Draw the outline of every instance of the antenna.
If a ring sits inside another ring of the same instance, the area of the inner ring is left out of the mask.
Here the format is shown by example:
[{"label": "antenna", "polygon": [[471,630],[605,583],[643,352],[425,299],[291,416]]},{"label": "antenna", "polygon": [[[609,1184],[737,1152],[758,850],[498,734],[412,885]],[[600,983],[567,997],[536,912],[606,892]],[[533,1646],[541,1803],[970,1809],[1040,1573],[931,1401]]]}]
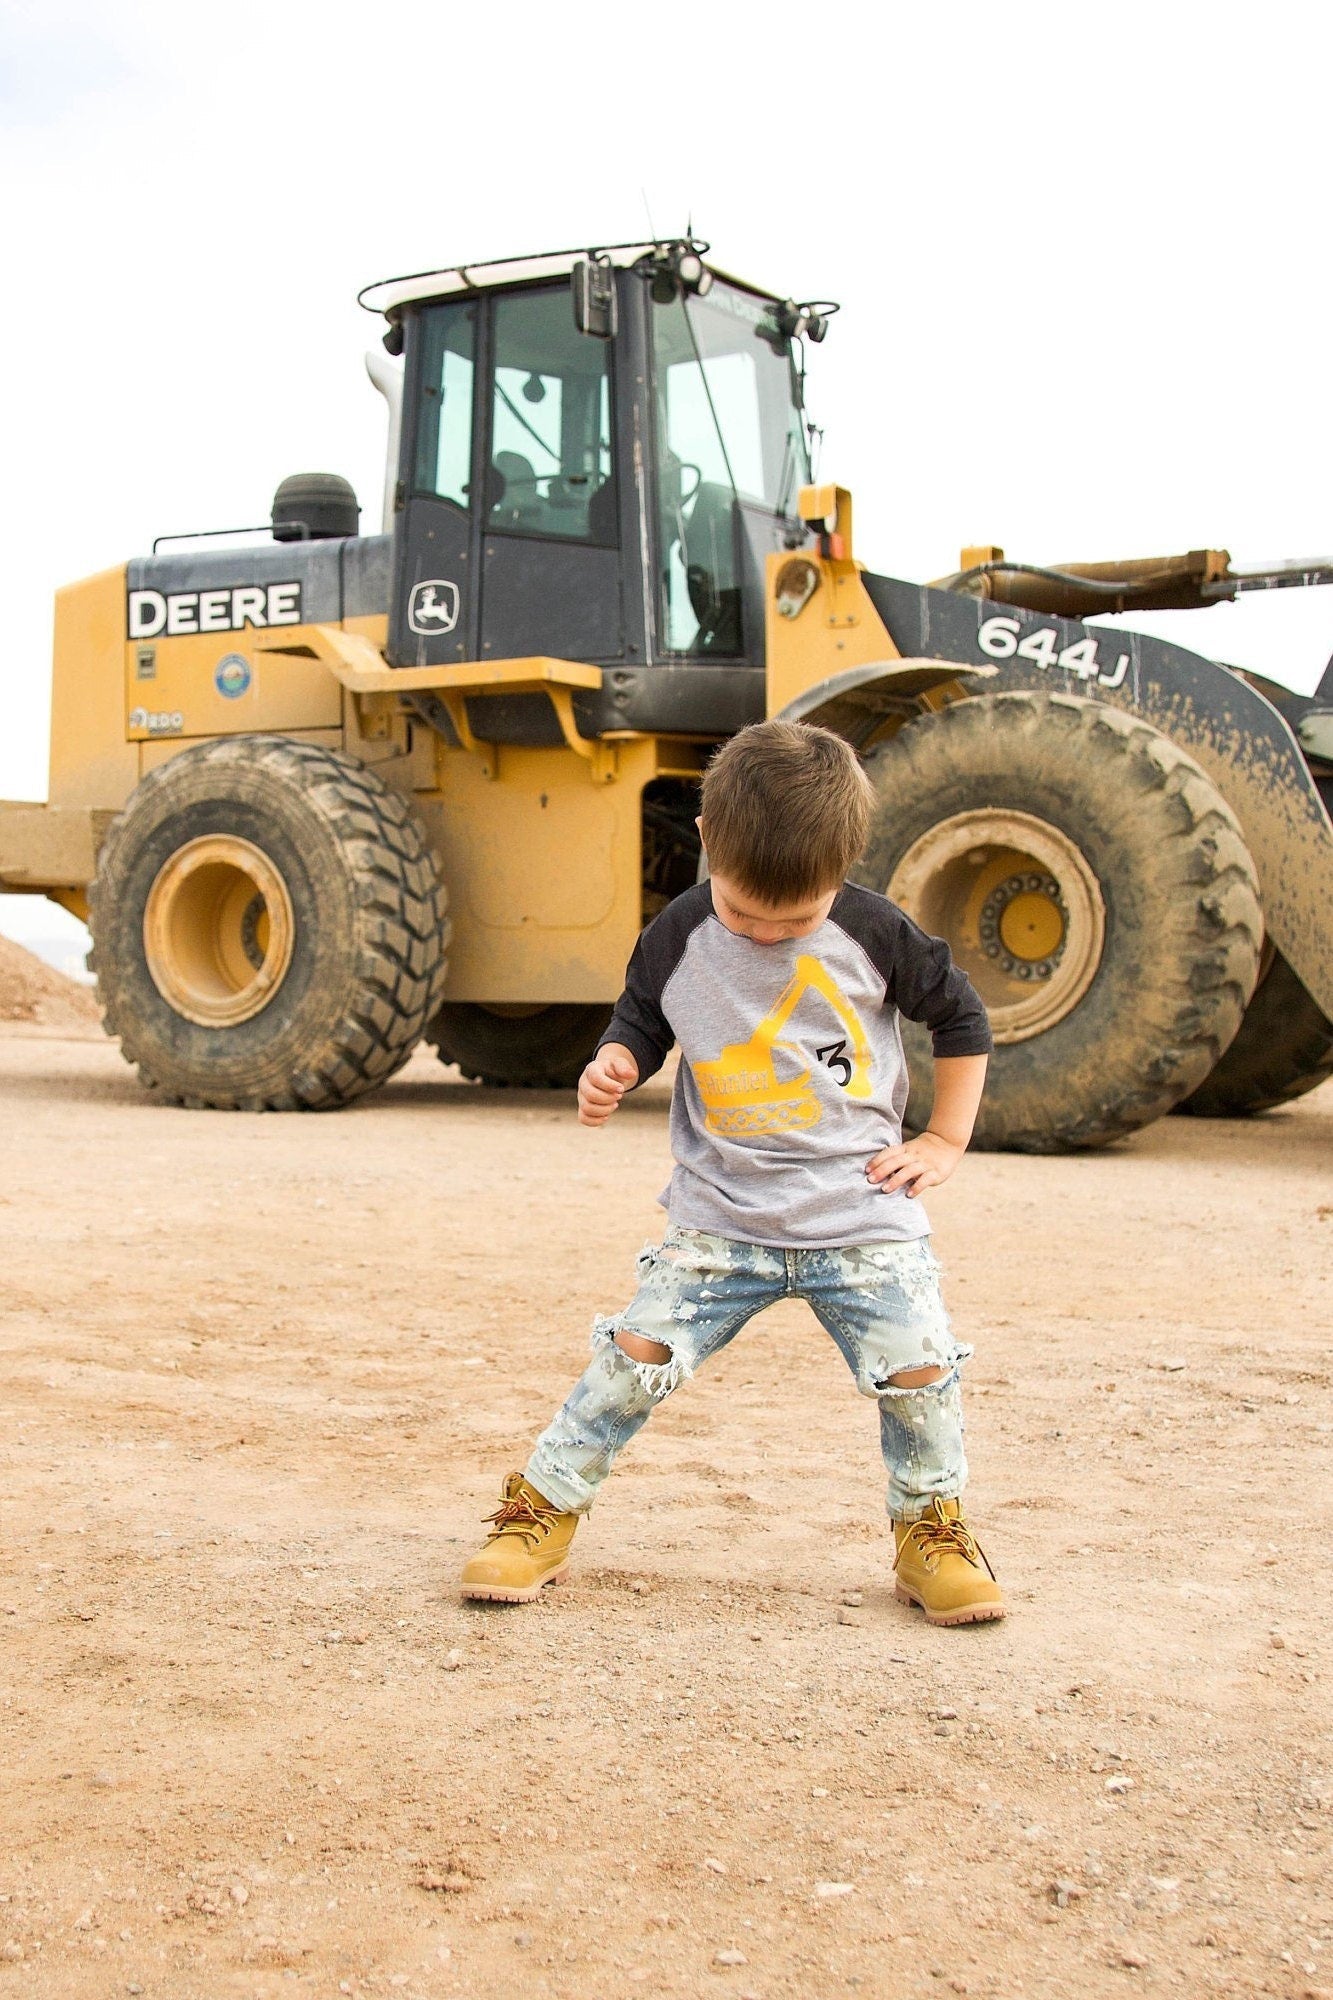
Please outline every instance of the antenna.
[{"label": "antenna", "polygon": [[649,226],[651,240],[655,244],[659,241],[648,200],[646,189],[641,186],[641,194]]}]

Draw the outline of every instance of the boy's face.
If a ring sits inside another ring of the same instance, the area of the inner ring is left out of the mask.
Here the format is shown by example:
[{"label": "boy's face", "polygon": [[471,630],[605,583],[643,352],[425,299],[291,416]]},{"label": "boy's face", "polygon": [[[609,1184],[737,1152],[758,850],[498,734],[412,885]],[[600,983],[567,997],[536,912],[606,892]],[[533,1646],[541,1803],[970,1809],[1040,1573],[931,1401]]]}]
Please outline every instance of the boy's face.
[{"label": "boy's face", "polygon": [[822,896],[787,905],[772,906],[762,902],[724,876],[712,874],[709,879],[714,911],[724,928],[757,944],[765,946],[810,934],[827,919],[838,892],[837,885]]}]

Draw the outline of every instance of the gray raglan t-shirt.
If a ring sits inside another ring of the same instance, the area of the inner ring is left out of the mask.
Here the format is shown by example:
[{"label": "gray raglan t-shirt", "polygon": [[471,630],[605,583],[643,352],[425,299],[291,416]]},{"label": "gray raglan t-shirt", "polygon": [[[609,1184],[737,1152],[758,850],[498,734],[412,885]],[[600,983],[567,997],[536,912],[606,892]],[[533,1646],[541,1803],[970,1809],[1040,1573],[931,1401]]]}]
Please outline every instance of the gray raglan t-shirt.
[{"label": "gray raglan t-shirt", "polygon": [[865,1179],[865,1167],[876,1150],[900,1143],[908,1085],[899,1013],[930,1027],[937,1057],[985,1054],[993,1046],[983,1004],[942,941],[925,933],[885,897],[849,883],[840,891],[824,924],[805,936],[764,946],[728,930],[716,916],[706,881],[677,898],[642,933],[628,968],[626,986],[601,1043],[621,1042],[634,1053],[642,1081],[659,1070],[675,1042],[682,1050],[669,1119],[675,1170],[661,1200],[675,1225],[778,1248],[831,1247],[917,1238],[930,1232],[920,1199],[881,1192]]}]

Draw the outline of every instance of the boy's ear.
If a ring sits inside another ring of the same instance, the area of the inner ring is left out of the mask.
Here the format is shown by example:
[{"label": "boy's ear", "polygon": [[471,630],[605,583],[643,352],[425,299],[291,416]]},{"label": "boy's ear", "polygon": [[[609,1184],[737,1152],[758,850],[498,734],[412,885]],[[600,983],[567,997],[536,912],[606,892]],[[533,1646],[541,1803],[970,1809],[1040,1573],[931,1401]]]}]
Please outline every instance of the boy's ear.
[{"label": "boy's ear", "polygon": [[700,836],[701,844],[706,852],[707,842],[702,816],[695,818],[695,824]]}]

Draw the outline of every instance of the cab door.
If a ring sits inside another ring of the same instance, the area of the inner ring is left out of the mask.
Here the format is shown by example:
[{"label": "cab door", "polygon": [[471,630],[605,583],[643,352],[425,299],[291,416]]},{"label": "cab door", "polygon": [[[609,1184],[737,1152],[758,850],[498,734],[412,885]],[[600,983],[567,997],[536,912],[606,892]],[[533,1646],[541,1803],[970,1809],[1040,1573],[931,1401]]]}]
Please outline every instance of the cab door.
[{"label": "cab door", "polygon": [[477,567],[472,499],[477,458],[475,388],[483,328],[480,301],[470,298],[430,304],[416,312],[408,322],[406,368],[407,406],[400,463],[400,511],[396,520],[388,656],[394,666],[447,664],[477,657],[477,595],[473,579]]},{"label": "cab door", "polygon": [[407,371],[409,404],[403,442],[401,507],[395,541],[388,658],[398,666],[542,655],[609,663],[624,657],[611,343],[579,334],[574,325],[568,285],[560,284],[431,303],[417,310],[408,328]]},{"label": "cab door", "polygon": [[579,334],[574,324],[569,288],[565,285],[497,294],[491,300],[487,374],[488,396],[480,620],[481,658],[504,658],[543,654],[597,663],[622,658],[624,648],[614,443],[611,343]]}]

